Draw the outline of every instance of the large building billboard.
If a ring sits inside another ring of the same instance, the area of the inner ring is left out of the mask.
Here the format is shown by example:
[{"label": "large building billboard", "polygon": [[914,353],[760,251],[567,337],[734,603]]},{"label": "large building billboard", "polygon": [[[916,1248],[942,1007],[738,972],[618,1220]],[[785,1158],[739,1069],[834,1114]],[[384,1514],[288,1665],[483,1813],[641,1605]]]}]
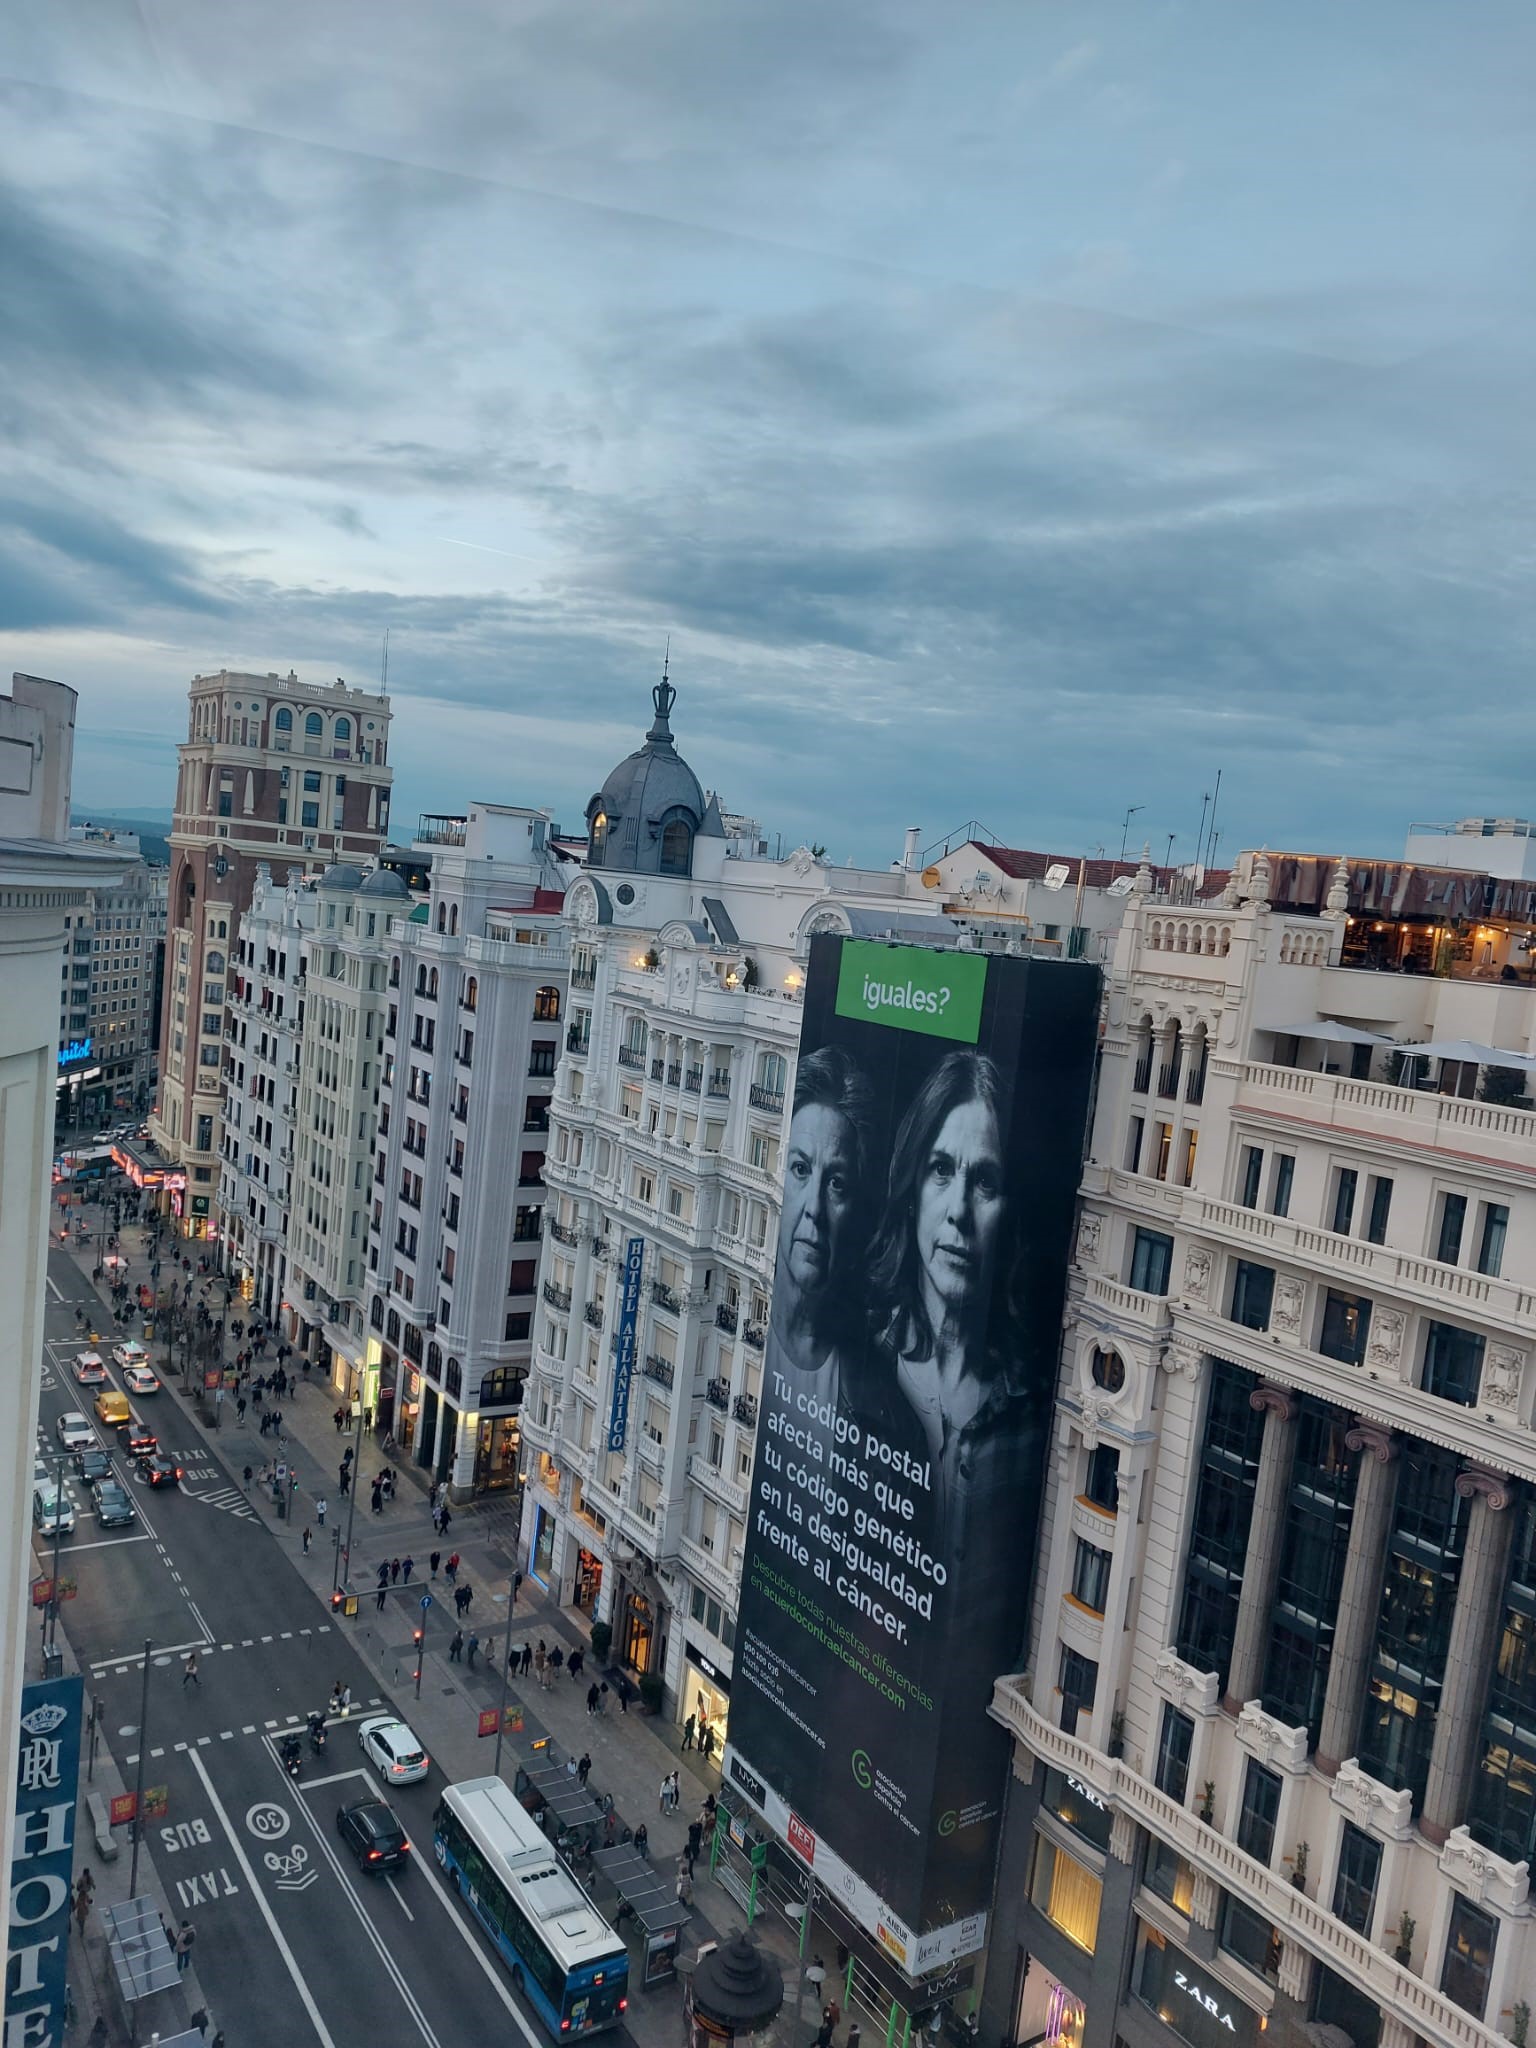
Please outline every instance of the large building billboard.
[{"label": "large building billboard", "polygon": [[742,1790],[799,1858],[912,1977],[983,1946],[1009,1739],[986,1713],[995,1677],[1022,1667],[1065,1275],[1090,1085],[1100,981],[1097,967],[817,937],[813,943],[792,1114],[784,1148],[784,1190],[739,1609],[727,1780]]}]

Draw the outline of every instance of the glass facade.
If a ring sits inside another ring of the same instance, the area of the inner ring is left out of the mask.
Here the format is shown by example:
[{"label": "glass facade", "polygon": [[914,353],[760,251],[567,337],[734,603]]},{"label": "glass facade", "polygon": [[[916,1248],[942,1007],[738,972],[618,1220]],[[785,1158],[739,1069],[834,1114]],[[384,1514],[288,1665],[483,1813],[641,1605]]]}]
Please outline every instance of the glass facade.
[{"label": "glass facade", "polygon": [[1495,1918],[1459,1895],[1454,1896],[1441,1979],[1441,1990],[1456,2004],[1480,2020],[1484,2015],[1498,1929]]},{"label": "glass facade", "polygon": [[1481,1377],[1485,1340],[1480,1334],[1441,1322],[1427,1322],[1422,1383],[1425,1391],[1463,1405],[1473,1405],[1477,1398]]},{"label": "glass facade", "polygon": [[1357,1933],[1369,1934],[1373,1914],[1382,1858],[1382,1846],[1379,1841],[1353,1824],[1346,1822],[1343,1827],[1339,1861],[1334,1890],[1333,1912]]},{"label": "glass facade", "polygon": [[1247,1762],[1237,1833],[1238,1847],[1267,1866],[1272,1859],[1282,1786],[1280,1775],[1250,1758]]},{"label": "glass facade", "polygon": [[1229,1315],[1233,1322],[1256,1331],[1266,1331],[1269,1326],[1275,1279],[1273,1268],[1243,1259],[1233,1263],[1233,1278]]},{"label": "glass facade", "polygon": [[1173,1252],[1173,1238],[1161,1233],[1138,1228],[1134,1232],[1128,1285],[1133,1289],[1157,1295],[1166,1295],[1169,1289]]},{"label": "glass facade", "polygon": [[1163,1707],[1155,1776],[1157,1787],[1182,1805],[1187,1794],[1188,1774],[1194,1731],[1194,1719],[1166,1702]]},{"label": "glass facade", "polygon": [[1454,1481],[1461,1462],[1458,1454],[1415,1441],[1403,1449],[1358,1748],[1361,1767],[1395,1789],[1409,1788],[1416,1812],[1422,1803],[1444,1673],[1469,1504],[1455,1493]]},{"label": "glass facade", "polygon": [[1369,1299],[1329,1289],[1325,1294],[1318,1348],[1322,1354],[1339,1362],[1353,1365],[1363,1363],[1369,1336],[1372,1304]]},{"label": "glass facade", "polygon": [[1162,2023],[1192,2048],[1256,2048],[1261,2029],[1259,2017],[1195,1959],[1177,1948],[1161,1931],[1144,1922],[1139,1930],[1132,1980],[1136,1996],[1154,2012]]},{"label": "glass facade", "polygon": [[1313,1746],[1318,1737],[1352,1517],[1357,1464],[1344,1442],[1350,1419],[1338,1410],[1303,1395],[1299,1401],[1295,1455],[1285,1509],[1276,1590],[1261,1695],[1265,1710],[1291,1726],[1307,1725]]},{"label": "glass facade", "polygon": [[1031,1902],[1073,1943],[1092,1955],[1096,1943],[1102,1891],[1101,1879],[1043,1834],[1036,1837],[1034,1861],[1030,1890]]},{"label": "glass facade", "polygon": [[1255,1379],[1225,1360],[1212,1360],[1211,1389],[1196,1484],[1195,1504],[1182,1607],[1176,1645],[1180,1656],[1201,1671],[1216,1671],[1225,1685],[1235,1628],[1264,1424],[1263,1414],[1250,1406]]},{"label": "glass facade", "polygon": [[1505,1858],[1536,1862],[1536,1497],[1528,1493],[1518,1506],[1497,1651],[1483,1723],[1479,1762],[1468,1823],[1475,1840]]}]

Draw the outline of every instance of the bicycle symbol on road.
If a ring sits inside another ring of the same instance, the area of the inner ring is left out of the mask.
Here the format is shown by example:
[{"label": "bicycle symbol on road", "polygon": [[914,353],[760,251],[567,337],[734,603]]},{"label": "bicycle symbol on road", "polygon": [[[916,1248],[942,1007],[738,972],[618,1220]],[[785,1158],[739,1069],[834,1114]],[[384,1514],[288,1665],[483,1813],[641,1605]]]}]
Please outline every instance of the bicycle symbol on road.
[{"label": "bicycle symbol on road", "polygon": [[289,1853],[268,1851],[264,1859],[267,1868],[278,1873],[275,1889],[290,1891],[301,1891],[317,1880],[319,1874],[316,1868],[305,1869],[309,1855],[303,1844],[295,1844]]},{"label": "bicycle symbol on road", "polygon": [[265,1841],[279,1841],[289,1832],[291,1824],[289,1815],[283,1807],[273,1802],[263,1801],[252,1806],[246,1814],[246,1826],[252,1834]]}]

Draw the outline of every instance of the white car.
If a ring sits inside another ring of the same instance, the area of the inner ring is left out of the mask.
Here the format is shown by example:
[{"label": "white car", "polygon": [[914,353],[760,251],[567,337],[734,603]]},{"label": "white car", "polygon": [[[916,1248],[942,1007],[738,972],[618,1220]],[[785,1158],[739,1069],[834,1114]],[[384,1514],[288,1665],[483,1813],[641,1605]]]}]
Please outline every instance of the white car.
[{"label": "white car", "polygon": [[124,1365],[122,1378],[130,1392],[140,1395],[147,1395],[159,1391],[161,1383],[157,1376],[147,1363]]},{"label": "white car", "polygon": [[73,1364],[73,1376],[80,1385],[102,1385],[107,1383],[108,1377],[105,1365],[99,1354],[94,1351],[85,1351],[78,1355]]},{"label": "white car", "polygon": [[72,1410],[60,1417],[56,1425],[56,1433],[61,1444],[66,1451],[72,1452],[96,1447],[97,1440],[94,1432],[84,1415]]},{"label": "white car", "polygon": [[392,1715],[375,1715],[362,1720],[358,1730],[359,1740],[365,1754],[388,1783],[396,1785],[413,1783],[427,1777],[431,1759],[407,1725]]},{"label": "white car", "polygon": [[137,1366],[147,1366],[149,1362],[149,1355],[145,1345],[135,1340],[126,1340],[113,1347],[112,1356],[118,1366],[125,1369]]}]

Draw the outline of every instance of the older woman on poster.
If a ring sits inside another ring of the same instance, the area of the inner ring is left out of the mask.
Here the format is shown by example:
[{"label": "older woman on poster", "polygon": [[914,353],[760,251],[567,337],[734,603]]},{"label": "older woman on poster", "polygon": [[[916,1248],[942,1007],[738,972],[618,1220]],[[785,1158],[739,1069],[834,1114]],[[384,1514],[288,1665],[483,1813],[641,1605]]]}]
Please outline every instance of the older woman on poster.
[{"label": "older woman on poster", "polygon": [[784,1189],[777,1246],[772,1318],[765,1363],[793,1386],[813,1392],[818,1406],[838,1406],[847,1346],[860,1330],[860,1268],[867,1235],[866,1196],[871,1091],[859,1067],[841,1047],[822,1047],[802,1057],[797,1070],[791,1121],[785,1147]]}]

